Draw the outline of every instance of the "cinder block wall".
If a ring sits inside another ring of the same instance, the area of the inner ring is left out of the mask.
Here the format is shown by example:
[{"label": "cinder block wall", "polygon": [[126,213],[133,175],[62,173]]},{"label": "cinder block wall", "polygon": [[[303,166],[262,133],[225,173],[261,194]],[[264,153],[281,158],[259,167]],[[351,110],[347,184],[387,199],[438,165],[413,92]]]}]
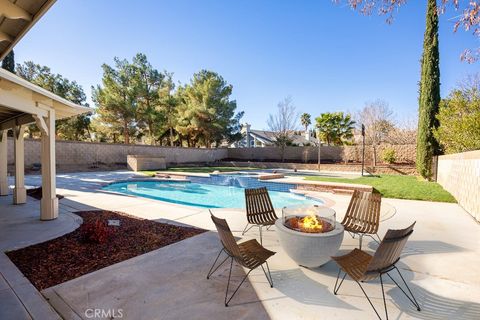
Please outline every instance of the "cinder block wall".
[{"label": "cinder block wall", "polygon": [[[164,156],[168,164],[196,163],[213,162],[227,157],[227,149],[221,148],[215,149],[193,148],[180,148],[164,147],[141,145],[132,145],[67,141],[56,141],[56,161],[59,166],[63,165],[68,166],[74,165],[87,166],[97,162],[108,164],[126,164],[128,154],[148,155],[155,156]],[[39,140],[31,139],[25,139],[25,165],[30,166],[36,163],[40,163],[41,145]],[[8,152],[8,160],[9,164],[14,164],[14,158],[13,139],[9,139]]]},{"label": "cinder block wall", "polygon": [[478,221],[480,222],[480,150],[474,151],[441,156],[438,158],[438,166],[437,181],[444,189],[448,191],[457,199],[458,203]]},{"label": "cinder block wall", "polygon": [[[266,161],[278,161],[282,159],[281,149],[277,147],[268,147],[264,148],[248,148],[228,149],[228,158],[237,160]],[[321,146],[321,159],[339,162],[361,162],[362,156],[362,146]],[[398,163],[407,163],[411,164],[415,163],[416,149],[416,145],[381,145],[376,149],[377,163],[381,163],[383,153],[386,148],[391,148],[395,151]],[[318,149],[315,147],[287,147],[285,150],[285,160],[300,162],[314,162],[318,160]],[[373,149],[370,145],[365,147],[365,159],[366,163],[373,163]]]}]

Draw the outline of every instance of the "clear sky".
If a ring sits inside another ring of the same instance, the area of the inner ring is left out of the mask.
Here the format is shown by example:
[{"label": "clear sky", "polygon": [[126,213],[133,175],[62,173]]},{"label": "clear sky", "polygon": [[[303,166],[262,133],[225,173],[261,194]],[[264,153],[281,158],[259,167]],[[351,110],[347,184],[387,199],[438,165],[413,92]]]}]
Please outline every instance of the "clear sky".
[{"label": "clear sky", "polygon": [[[130,59],[138,52],[144,52],[156,68],[173,72],[175,80],[186,84],[194,72],[204,68],[219,72],[233,87],[233,98],[237,100],[238,109],[245,111],[243,122],[248,121],[255,129],[265,129],[268,115],[276,111],[276,104],[288,95],[292,97],[298,112],[308,112],[314,117],[326,111],[357,111],[365,102],[380,98],[387,101],[399,119],[416,117],[418,85],[425,18],[426,1],[411,0],[398,12],[392,25],[385,24],[385,17],[374,16],[366,17],[352,11],[348,7],[336,5],[329,0],[239,0],[235,1],[215,0],[152,0],[148,1],[96,0],[59,0],[15,48],[16,62],[30,60],[51,67],[52,71],[80,83],[84,88],[91,104],[91,86],[100,83],[102,63],[113,63],[113,56]],[[480,62],[471,65],[460,61],[459,56],[465,48],[479,47],[479,40],[466,31],[453,32],[451,18],[459,13],[451,9],[440,20],[441,93],[443,98],[464,77],[479,70]]]}]

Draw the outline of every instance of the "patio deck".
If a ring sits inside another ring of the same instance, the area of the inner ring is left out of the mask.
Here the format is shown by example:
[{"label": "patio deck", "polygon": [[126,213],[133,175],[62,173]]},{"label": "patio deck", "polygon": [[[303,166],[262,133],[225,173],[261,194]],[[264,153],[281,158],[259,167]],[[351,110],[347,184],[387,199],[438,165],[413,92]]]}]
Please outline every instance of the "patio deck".
[{"label": "patio deck", "polygon": [[[338,268],[331,262],[316,270],[299,267],[282,251],[274,231],[264,233],[264,246],[278,253],[270,261],[275,288],[270,288],[261,270],[250,274],[247,285],[242,287],[227,309],[223,305],[223,296],[226,283],[226,266],[209,280],[204,279],[219,247],[215,232],[209,232],[120,263],[43,291],[60,314],[67,318],[86,318],[85,311],[90,308],[122,308],[124,318],[147,319],[209,318],[224,319],[250,318],[254,314],[264,318],[281,319],[305,318],[342,319],[347,318],[372,319],[375,315],[359,288],[353,281],[346,280],[337,296],[333,295],[333,286]],[[389,228],[405,227],[416,219],[417,225],[408,243],[399,266],[422,308],[422,312],[417,312],[399,290],[387,282],[387,301],[390,318],[446,319],[451,318],[480,319],[480,226],[456,204],[389,199],[382,200],[397,209],[396,215],[381,224],[380,237]],[[26,218],[9,226],[0,219],[0,240],[2,251],[25,245],[25,238],[41,241],[72,228],[67,217],[73,217],[69,212],[94,208],[123,211],[140,217],[162,221],[168,220],[214,230],[207,210],[123,195],[111,194],[98,189],[103,183],[132,176],[131,172],[107,172],[58,175],[57,182],[58,193],[67,197],[60,201],[60,220],[42,223],[34,219],[28,221],[28,216],[39,217],[34,211],[38,203],[30,198],[27,205],[11,206],[8,198],[0,198],[0,215],[13,214]],[[215,214],[226,218],[237,236],[241,237],[241,233],[246,221],[241,209],[214,209]],[[349,196],[322,194],[334,202],[333,208],[337,211],[337,220],[341,220],[348,204]],[[382,303],[379,282],[365,284],[365,289],[373,298],[373,302],[381,311]],[[358,242],[346,235],[340,251],[348,251],[357,246]],[[40,176],[26,176],[26,185],[39,185]],[[51,233],[32,229],[27,234],[22,230],[36,224],[43,226]],[[30,300],[15,296],[28,311]],[[12,300],[0,299],[1,311]],[[244,238],[258,237],[253,228]],[[25,318],[44,319],[28,312]],[[0,294],[7,292],[4,284],[0,282]],[[377,244],[370,242],[366,249],[374,250]],[[6,262],[2,258],[0,266],[3,275]],[[243,270],[236,268],[236,275],[240,276]],[[9,233],[8,239],[3,236],[6,229]],[[206,248],[203,254],[198,248]],[[25,234],[16,238],[16,234]]]}]

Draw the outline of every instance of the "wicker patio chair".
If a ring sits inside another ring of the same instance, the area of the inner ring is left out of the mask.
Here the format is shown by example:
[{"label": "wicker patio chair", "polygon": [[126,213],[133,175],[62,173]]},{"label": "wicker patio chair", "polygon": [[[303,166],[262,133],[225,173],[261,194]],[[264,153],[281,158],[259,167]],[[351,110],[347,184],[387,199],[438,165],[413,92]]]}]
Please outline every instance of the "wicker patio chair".
[{"label": "wicker patio chair", "polygon": [[[246,210],[247,218],[248,222],[242,233],[243,236],[248,230],[255,226],[259,228],[260,238],[260,243],[263,244],[262,237],[262,229],[265,225],[268,228],[273,225],[278,218],[273,207],[271,200],[269,196],[267,188],[263,187],[255,189],[245,189]],[[247,226],[252,225],[249,227]]]},{"label": "wicker patio chair", "polygon": [[[362,240],[365,235],[369,236],[377,242],[381,241],[378,235],[378,232],[380,216],[381,200],[381,194],[370,192],[364,192],[355,190],[353,194],[345,216],[341,223],[346,231],[350,233],[354,237],[357,233],[359,236],[359,249],[362,249]],[[378,240],[371,235],[376,235]]]},{"label": "wicker patio chair", "polygon": [[[401,230],[388,230],[385,236],[373,256],[359,249],[355,249],[345,255],[331,258],[340,266],[334,288],[334,294],[336,295],[347,274],[358,284],[380,320],[381,318],[362,286],[360,282],[368,281],[379,277],[381,285],[386,318],[388,320],[388,315],[382,276],[386,274],[400,289],[419,311],[421,311],[420,307],[413,294],[396,265],[400,258],[400,254],[413,231],[414,223],[410,226]],[[398,273],[410,295],[395,281],[389,273],[389,272],[395,269]],[[338,282],[342,270],[345,273],[340,283]]]},{"label": "wicker patio chair", "polygon": [[[225,295],[225,306],[228,306],[228,304],[251,272],[260,265],[271,287],[273,287],[273,281],[268,264],[267,259],[276,253],[266,249],[262,246],[254,239],[238,244],[235,239],[226,221],[226,220],[215,217],[210,211],[211,218],[215,225],[219,235],[223,247],[217,256],[207,275],[207,279],[226,261],[230,258],[230,267],[226,292]],[[233,264],[234,259],[239,264],[249,270],[238,286],[228,300],[227,300]],[[214,267],[223,251],[228,256],[216,267]],[[267,272],[263,265],[266,264]]]}]

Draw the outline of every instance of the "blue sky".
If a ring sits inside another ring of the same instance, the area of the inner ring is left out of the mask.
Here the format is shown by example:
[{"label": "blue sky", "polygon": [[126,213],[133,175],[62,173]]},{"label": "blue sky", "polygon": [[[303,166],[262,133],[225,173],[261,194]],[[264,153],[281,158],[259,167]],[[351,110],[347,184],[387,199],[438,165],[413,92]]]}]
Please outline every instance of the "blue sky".
[{"label": "blue sky", "polygon": [[[374,16],[366,17],[328,0],[297,1],[281,0],[248,0],[238,1],[204,0],[200,1],[190,0],[125,1],[119,0],[59,0],[15,48],[17,62],[28,60],[51,67],[53,71],[81,84],[87,93],[90,104],[90,87],[101,82],[101,64],[113,62],[113,56],[131,59],[136,52],[144,52],[156,68],[173,72],[175,80],[186,84],[194,72],[204,68],[218,72],[234,87],[233,94],[239,109],[245,111],[244,121],[251,123],[253,128],[264,129],[269,114],[275,112],[277,103],[288,95],[292,97],[298,112],[309,112],[314,118],[323,112],[334,111],[356,112],[366,102],[379,98],[387,100],[399,120],[416,117],[419,73],[425,18],[425,1],[411,1],[399,10],[392,25],[385,24],[385,17]],[[472,65],[460,61],[459,57],[464,48],[477,48],[480,41],[464,30],[453,34],[451,18],[459,13],[451,9],[440,19],[441,95],[445,96],[462,78],[479,70],[480,62]]]}]

